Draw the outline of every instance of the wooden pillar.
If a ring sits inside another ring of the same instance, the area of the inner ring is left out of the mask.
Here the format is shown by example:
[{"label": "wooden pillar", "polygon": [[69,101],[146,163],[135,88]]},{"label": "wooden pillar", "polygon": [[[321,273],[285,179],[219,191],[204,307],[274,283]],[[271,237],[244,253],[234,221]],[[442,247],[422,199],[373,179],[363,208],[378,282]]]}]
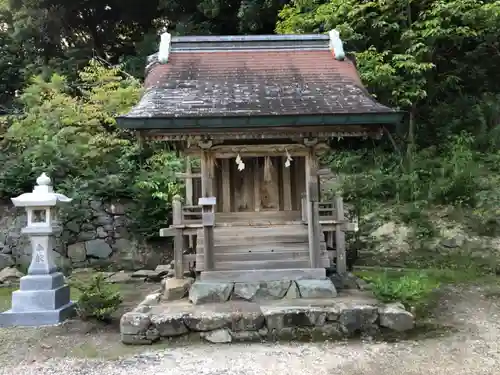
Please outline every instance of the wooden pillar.
[{"label": "wooden pillar", "polygon": [[191,160],[190,156],[186,156],[186,167],[185,194],[185,201],[186,205],[193,205],[193,181],[192,177]]},{"label": "wooden pillar", "polygon": [[254,175],[254,210],[256,211],[260,211],[261,205],[261,198],[260,194],[261,190],[261,170],[259,166],[259,159],[260,158],[256,157],[253,159],[254,165],[253,171]]},{"label": "wooden pillar", "polygon": [[282,172],[283,194],[283,207],[284,211],[292,211],[292,195],[291,180],[291,176],[290,167],[286,167],[285,164],[287,157],[282,157]]},{"label": "wooden pillar", "polygon": [[337,263],[336,265],[338,274],[344,274],[347,272],[346,257],[346,253],[345,234],[343,230],[343,224],[345,219],[343,203],[343,199],[340,194],[336,194],[335,199],[336,221],[343,223],[339,225],[336,225],[335,238]]},{"label": "wooden pillar", "polygon": [[308,229],[310,263],[310,268],[319,268],[320,258],[320,241],[318,207],[318,197],[317,174],[317,162],[314,148],[311,147],[307,156],[306,157],[306,185],[307,207]]},{"label": "wooden pillar", "polygon": [[201,156],[201,168],[202,190],[202,197],[209,197],[213,196],[214,178],[214,161],[210,152],[206,150],[203,150]]},{"label": "wooden pillar", "polygon": [[221,160],[222,172],[222,192],[221,196],[222,202],[222,208],[223,212],[231,212],[231,204],[232,206],[231,197],[231,189],[230,166],[230,160],[226,158]]},{"label": "wooden pillar", "polygon": [[182,224],[182,207],[181,198],[179,195],[175,195],[172,202],[173,224],[175,226],[179,226],[175,229],[174,246],[174,274],[177,279],[183,278],[183,252],[184,240],[181,226]]}]

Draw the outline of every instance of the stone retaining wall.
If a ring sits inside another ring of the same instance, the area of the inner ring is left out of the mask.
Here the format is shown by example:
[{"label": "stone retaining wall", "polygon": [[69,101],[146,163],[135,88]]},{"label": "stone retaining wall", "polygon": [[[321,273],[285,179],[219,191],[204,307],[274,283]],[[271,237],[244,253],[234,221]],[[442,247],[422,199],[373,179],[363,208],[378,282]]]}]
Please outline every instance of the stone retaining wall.
[{"label": "stone retaining wall", "polygon": [[382,305],[366,294],[344,294],[335,298],[321,299],[296,299],[266,300],[254,302],[235,300],[222,303],[209,303],[195,306],[186,299],[178,301],[161,302],[161,292],[148,296],[136,309],[123,315],[120,323],[121,339],[124,344],[149,344],[162,340],[189,335],[194,335],[213,343],[227,343],[235,341],[263,341],[284,339],[289,340],[297,339],[330,340],[341,339],[361,334],[373,337],[383,333],[387,330],[399,332],[410,330],[414,327],[414,316],[400,304]]},{"label": "stone retaining wall", "polygon": [[[134,210],[132,204],[127,202],[109,203],[98,201],[72,202],[65,215],[64,230],[57,242],[53,255],[57,264],[63,269],[93,267],[105,267],[110,266],[114,269],[137,270],[142,268],[155,269],[156,265],[168,263],[171,259],[171,251],[168,242],[164,241],[153,244],[143,239],[130,231],[129,226]],[[9,202],[2,202],[0,206],[0,269],[16,264],[27,269],[31,260],[31,249],[28,238],[21,234],[21,230],[26,224],[26,215],[24,210],[17,209]]]}]

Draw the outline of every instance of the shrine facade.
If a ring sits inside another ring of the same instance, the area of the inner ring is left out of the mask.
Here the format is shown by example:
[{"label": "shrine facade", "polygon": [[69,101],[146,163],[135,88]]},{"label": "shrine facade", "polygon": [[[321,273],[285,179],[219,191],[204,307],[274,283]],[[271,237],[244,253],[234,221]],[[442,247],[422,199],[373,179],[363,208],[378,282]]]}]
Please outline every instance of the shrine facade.
[{"label": "shrine facade", "polygon": [[[186,269],[191,268],[200,275],[202,281],[228,281],[235,282],[292,278],[324,278],[328,268],[335,264],[338,273],[346,272],[345,232],[354,229],[344,216],[343,202],[340,196],[327,200],[320,195],[318,156],[329,149],[327,141],[333,137],[381,137],[388,126],[397,125],[401,120],[402,114],[377,102],[362,85],[353,59],[346,56],[338,33],[334,29],[327,35],[209,36],[172,37],[168,34],[163,34],[159,53],[150,57],[146,68],[145,91],[139,103],[127,114],[117,119],[119,127],[135,130],[141,138],[173,142],[188,160],[186,173],[178,175],[186,180],[186,196],[173,199],[173,225],[161,231],[161,236],[175,236],[175,277],[181,277]],[[199,170],[191,168],[191,160],[200,160]]]}]

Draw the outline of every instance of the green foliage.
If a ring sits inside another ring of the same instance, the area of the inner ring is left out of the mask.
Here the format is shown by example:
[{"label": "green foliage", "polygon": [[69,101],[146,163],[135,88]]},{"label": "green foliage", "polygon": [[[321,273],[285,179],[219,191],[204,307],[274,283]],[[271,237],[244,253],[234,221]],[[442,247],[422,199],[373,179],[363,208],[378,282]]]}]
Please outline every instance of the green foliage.
[{"label": "green foliage", "polygon": [[440,284],[436,279],[430,276],[425,271],[420,271],[397,276],[392,275],[386,272],[369,276],[361,274],[361,277],[371,284],[373,292],[377,299],[385,303],[392,302],[401,302],[408,309],[414,309],[421,312],[425,310],[432,300],[433,293],[436,291]]},{"label": "green foliage", "polygon": [[79,291],[80,294],[77,301],[77,311],[81,319],[87,320],[92,318],[102,321],[109,321],[112,315],[119,307],[123,300],[119,291],[118,291],[110,285],[105,283],[105,277],[101,274],[97,274],[92,277],[90,281],[83,282],[81,281],[74,281],[70,283],[72,287]]},{"label": "green foliage", "polygon": [[[33,79],[20,98],[24,110],[22,114],[9,117],[4,141],[1,145],[0,160],[4,166],[0,173],[0,198],[9,198],[31,189],[36,176],[45,171],[51,175],[57,188],[75,199],[76,203],[85,202],[92,198],[107,200],[122,198],[134,201],[134,211],[129,213],[130,221],[138,233],[148,237],[157,235],[159,229],[168,223],[170,202],[182,187],[176,181],[174,173],[182,168],[182,164],[168,144],[151,142],[141,146],[132,133],[116,128],[115,117],[127,111],[137,102],[141,93],[141,84],[135,79],[121,73],[119,69],[106,68],[94,60],[80,72],[76,86],[78,95],[74,95],[72,88],[65,77],[55,74],[47,81],[38,76]],[[80,211],[79,215],[84,219],[85,213]],[[71,213],[79,212],[72,206]]]}]

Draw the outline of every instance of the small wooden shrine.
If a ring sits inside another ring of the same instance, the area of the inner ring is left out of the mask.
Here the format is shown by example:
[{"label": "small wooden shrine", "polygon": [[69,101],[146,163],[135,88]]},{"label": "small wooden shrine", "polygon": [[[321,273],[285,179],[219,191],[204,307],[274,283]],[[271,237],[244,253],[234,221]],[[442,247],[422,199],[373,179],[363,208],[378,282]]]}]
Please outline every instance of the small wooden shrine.
[{"label": "small wooden shrine", "polygon": [[328,149],[327,140],[332,137],[381,137],[385,126],[400,123],[402,114],[375,101],[362,85],[353,60],[345,55],[338,31],[323,35],[207,36],[170,37],[169,33],[162,35],[159,53],[150,57],[146,70],[145,91],[139,103],[127,114],[118,118],[119,127],[135,130],[144,138],[175,142],[186,158],[198,158],[202,161],[199,171],[188,169],[180,178],[186,178],[186,195],[184,201],[177,196],[173,203],[173,224],[160,232],[164,236],[175,236],[175,276],[181,278],[186,268],[194,266],[202,281],[260,281],[287,278],[325,278],[325,269],[336,263],[338,273],[346,271],[344,232],[353,228],[345,219],[341,196],[331,202],[322,201],[318,181],[318,155]]}]

